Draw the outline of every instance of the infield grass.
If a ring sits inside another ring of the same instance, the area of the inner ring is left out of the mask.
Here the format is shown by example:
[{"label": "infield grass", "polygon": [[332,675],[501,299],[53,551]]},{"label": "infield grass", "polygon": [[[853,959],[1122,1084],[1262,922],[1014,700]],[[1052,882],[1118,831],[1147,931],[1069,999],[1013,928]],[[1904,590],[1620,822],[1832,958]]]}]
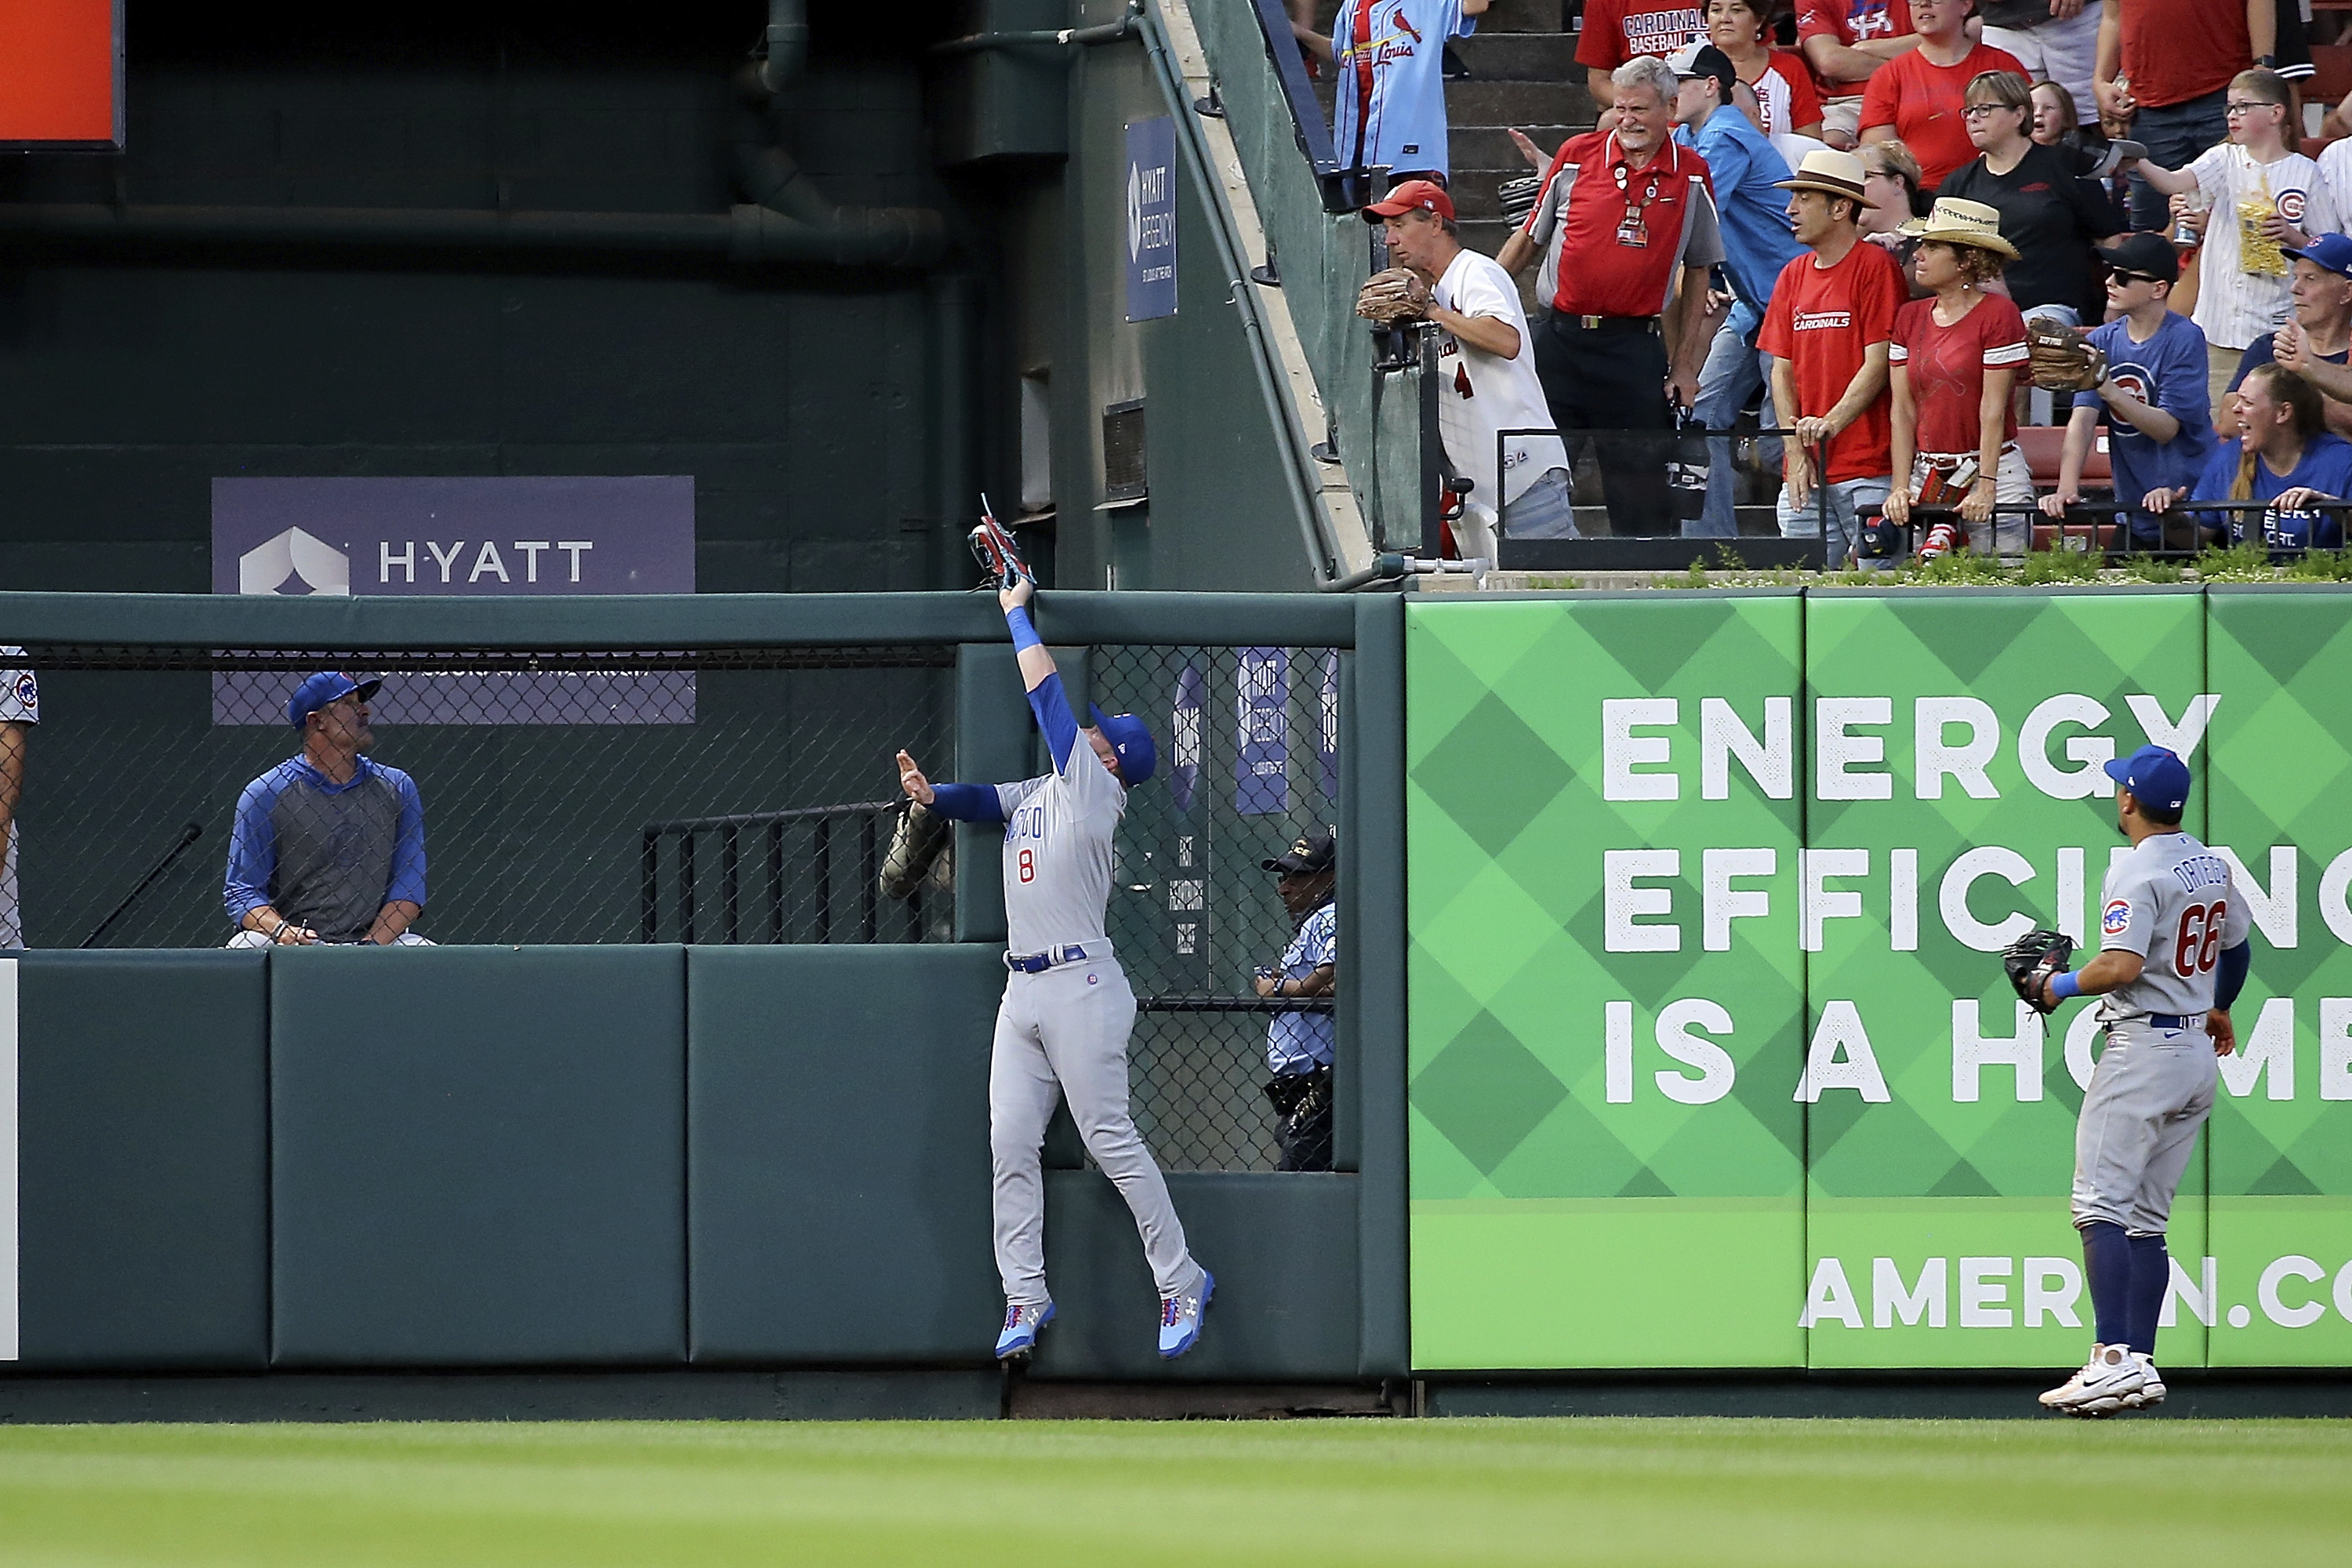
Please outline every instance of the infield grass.
[{"label": "infield grass", "polygon": [[0,1427],[0,1563],[668,1564],[940,1563],[1024,1564],[1349,1564],[1471,1563],[1888,1564],[2347,1563],[2352,1554],[2352,1423],[2132,1421],[2107,1424],[1586,1419],[1324,1423],[299,1425]]}]

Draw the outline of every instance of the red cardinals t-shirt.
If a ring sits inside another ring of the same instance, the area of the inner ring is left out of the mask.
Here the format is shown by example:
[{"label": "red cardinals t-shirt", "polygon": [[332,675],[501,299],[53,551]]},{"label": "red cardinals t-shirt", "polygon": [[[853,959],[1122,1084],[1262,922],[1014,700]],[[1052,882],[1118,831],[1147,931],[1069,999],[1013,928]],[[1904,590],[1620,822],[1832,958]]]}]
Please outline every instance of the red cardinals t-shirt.
[{"label": "red cardinals t-shirt", "polygon": [[2121,8],[2121,75],[2128,79],[2132,94],[2143,106],[2160,107],[2187,101],[2225,89],[2234,75],[2252,66],[2245,5],[2206,0],[2132,0]]},{"label": "red cardinals t-shirt", "polygon": [[1704,5],[1654,0],[1586,0],[1577,60],[1588,67],[1610,71],[1637,56],[1666,57],[1684,45],[1708,37]]},{"label": "red cardinals t-shirt", "polygon": [[[1977,453],[1981,446],[1980,405],[1986,370],[2017,370],[2028,362],[2026,330],[2020,310],[2007,296],[1979,294],[1975,307],[1950,327],[1939,325],[1934,318],[1935,299],[1906,302],[1897,313],[1890,351],[1890,363],[1905,367],[1916,415],[1916,446],[1918,451],[1944,454]],[[2005,416],[2004,439],[2015,437],[2014,406]]]},{"label": "red cardinals t-shirt", "polygon": [[[1776,282],[1758,341],[1760,350],[1790,363],[1800,405],[1795,411],[1777,410],[1780,421],[1826,415],[1844,395],[1873,344],[1891,342],[1895,318],[1909,292],[1894,258],[1875,245],[1859,241],[1835,266],[1823,268],[1810,251],[1789,261]],[[1888,476],[1891,471],[1889,405],[1884,394],[1829,443],[1825,479],[1830,482]]]},{"label": "red cardinals t-shirt", "polygon": [[[1915,31],[1906,0],[1801,0],[1797,14],[1797,35],[1800,50],[1810,37],[1828,37],[1848,48],[1864,40],[1906,37]],[[1824,96],[1851,97],[1862,90],[1863,83],[1832,81],[1816,74],[1820,89]]]},{"label": "red cardinals t-shirt", "polygon": [[1939,67],[1927,60],[1922,50],[1914,49],[1880,68],[1868,80],[1860,114],[1860,127],[1865,134],[1875,126],[1890,126],[1920,162],[1924,187],[1933,190],[1953,171],[1973,160],[1979,153],[1969,138],[1963,115],[1965,91],[1969,81],[1983,71],[2011,71],[2032,79],[2013,55],[1980,43],[1956,66]]}]

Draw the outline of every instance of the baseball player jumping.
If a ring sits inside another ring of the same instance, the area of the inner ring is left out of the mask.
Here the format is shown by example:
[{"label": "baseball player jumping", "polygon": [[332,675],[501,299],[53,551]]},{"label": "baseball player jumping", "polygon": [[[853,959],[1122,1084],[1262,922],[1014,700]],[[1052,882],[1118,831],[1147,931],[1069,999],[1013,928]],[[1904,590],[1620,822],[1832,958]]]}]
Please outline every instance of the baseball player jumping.
[{"label": "baseball player jumping", "polygon": [[2152,1356],[2170,1268],[2164,1235],[2176,1190],[2212,1107],[2220,1058],[2236,1047],[2229,1009],[2248,978],[2250,921],[2226,861],[2179,827],[2191,784],[2189,769],[2175,752],[2152,745],[2105,766],[2117,784],[2118,826],[2133,847],[2113,863],[2102,887],[2101,952],[2077,972],[2064,969],[2072,943],[2058,932],[2036,931],[2018,940],[2006,952],[2010,973],[2021,996],[2045,1015],[2076,995],[2099,995],[2107,1041],[2080,1109],[2072,1201],[2095,1311],[2096,1341],[2087,1363],[2060,1386],[2040,1395],[2042,1405],[2076,1416],[2098,1416],[2160,1403],[2167,1392]]},{"label": "baseball player jumping", "polygon": [[994,1027],[990,1087],[995,1255],[1007,1303],[996,1356],[1027,1355],[1055,1312],[1044,1267],[1041,1148],[1058,1090],[1066,1100],[1090,1154],[1118,1188],[1134,1215],[1161,1298],[1159,1353],[1172,1360],[1196,1343],[1215,1279],[1192,1258],[1160,1172],[1133,1124],[1126,1047],[1137,1008],[1133,993],[1104,932],[1114,836],[1129,791],[1148,780],[1157,762],[1154,742],[1140,720],[1093,710],[1093,727],[1077,726],[1053,660],[1029,622],[1030,580],[1016,573],[999,592],[1030,703],[1055,764],[1052,775],[1003,784],[930,784],[907,752],[896,756],[905,793],[945,818],[1004,824],[1003,866],[1011,972]]}]

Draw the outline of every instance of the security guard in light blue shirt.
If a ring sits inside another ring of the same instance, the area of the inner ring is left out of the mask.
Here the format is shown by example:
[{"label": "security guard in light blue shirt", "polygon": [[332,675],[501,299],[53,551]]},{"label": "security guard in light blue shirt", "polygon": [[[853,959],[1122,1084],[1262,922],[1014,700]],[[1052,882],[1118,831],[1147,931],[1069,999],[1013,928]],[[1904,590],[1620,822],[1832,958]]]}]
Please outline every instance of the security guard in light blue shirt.
[{"label": "security guard in light blue shirt", "polygon": [[[1336,1027],[1328,1010],[1278,1012],[1269,1026],[1267,1049],[1273,1079],[1265,1089],[1277,1114],[1276,1137],[1281,1154],[1278,1169],[1288,1171],[1329,1170],[1332,1163],[1332,1084]],[[1335,835],[1328,828],[1300,837],[1284,855],[1261,862],[1265,869],[1278,873],[1278,889],[1287,912],[1300,923],[1277,968],[1258,970],[1255,987],[1260,997],[1288,1000],[1327,998],[1334,994],[1336,969]]]}]

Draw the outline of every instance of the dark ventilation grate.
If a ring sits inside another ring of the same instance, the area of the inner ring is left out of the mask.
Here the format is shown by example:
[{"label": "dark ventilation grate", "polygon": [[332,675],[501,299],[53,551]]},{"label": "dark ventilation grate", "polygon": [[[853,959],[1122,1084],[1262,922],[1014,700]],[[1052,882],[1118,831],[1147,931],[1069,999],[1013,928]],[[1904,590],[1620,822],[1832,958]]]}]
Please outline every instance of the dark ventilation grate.
[{"label": "dark ventilation grate", "polygon": [[1141,399],[1110,405],[1103,414],[1103,448],[1107,500],[1115,501],[1140,500],[1148,494],[1144,405]]}]

